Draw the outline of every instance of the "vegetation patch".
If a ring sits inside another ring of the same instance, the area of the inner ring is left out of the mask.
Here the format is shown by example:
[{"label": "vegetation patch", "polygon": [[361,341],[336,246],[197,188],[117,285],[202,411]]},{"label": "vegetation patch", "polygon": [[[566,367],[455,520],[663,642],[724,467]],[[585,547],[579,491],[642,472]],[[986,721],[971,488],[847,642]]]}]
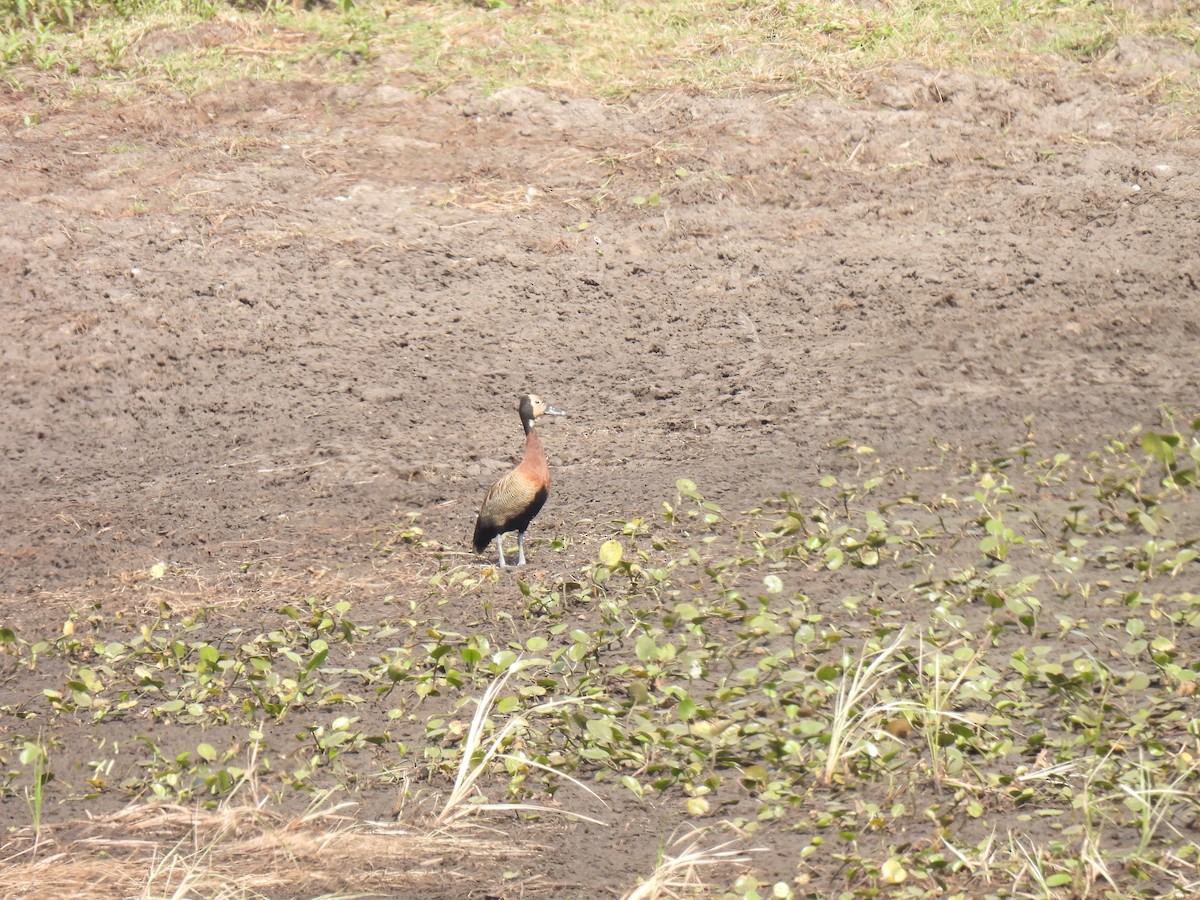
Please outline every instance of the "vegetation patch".
[{"label": "vegetation patch", "polygon": [[[725,92],[755,87],[787,93],[826,90],[843,96],[862,93],[865,76],[899,63],[916,63],[933,70],[967,70],[1009,76],[1032,69],[1059,69],[1070,63],[1095,64],[1125,35],[1163,41],[1182,50],[1200,44],[1200,25],[1186,3],[1152,15],[1130,5],[1083,2],[938,2],[885,4],[782,2],[771,4],[690,0],[663,3],[459,2],[293,4],[273,1],[248,7],[207,0],[162,3],[155,0],[2,0],[0,8],[0,63],[12,84],[40,84],[46,74],[75,89],[116,89],[151,93],[208,91],[234,80],[356,79],[379,69],[409,88],[429,94],[466,81],[494,89],[517,85],[614,98],[665,88]],[[1169,68],[1142,73],[1166,98],[1179,99],[1195,92],[1194,76]]]},{"label": "vegetation patch", "polygon": [[[854,897],[902,886],[912,895],[1184,896],[1200,854],[1190,826],[1198,813],[1195,689],[1200,666],[1200,593],[1196,587],[1200,419],[1181,427],[1133,431],[1082,456],[1042,452],[1031,440],[992,460],[969,460],[938,446],[927,463],[944,487],[934,495],[910,491],[911,476],[866,446],[842,445],[843,465],[804,493],[785,493],[743,513],[726,512],[686,478],[657,513],[614,522],[589,566],[569,578],[505,573],[429,549],[412,517],[376,552],[398,567],[440,555],[439,571],[407,596],[383,598],[368,618],[334,595],[281,604],[253,624],[216,606],[177,616],[164,600],[151,616],[78,609],[58,634],[27,634],[13,622],[0,633],[7,672],[0,707],[11,723],[1,750],[8,796],[24,804],[28,865],[62,845],[63,814],[101,802],[136,805],[117,816],[234,816],[295,808],[306,825],[382,791],[398,798],[391,819],[324,830],[343,842],[398,826],[433,840],[485,815],[614,823],[613,805],[632,804],[727,834],[693,836],[661,858],[683,868],[646,874],[647,884],[697,877],[697,856],[749,868],[723,885],[727,896],[827,896],[832,878]],[[803,837],[805,851],[763,883],[748,852],[783,834]],[[58,748],[82,740],[94,749],[88,771],[61,771]],[[469,604],[478,625],[452,632],[445,615]],[[142,581],[149,596],[173,575],[157,566]],[[247,830],[214,831],[213,847]]]}]

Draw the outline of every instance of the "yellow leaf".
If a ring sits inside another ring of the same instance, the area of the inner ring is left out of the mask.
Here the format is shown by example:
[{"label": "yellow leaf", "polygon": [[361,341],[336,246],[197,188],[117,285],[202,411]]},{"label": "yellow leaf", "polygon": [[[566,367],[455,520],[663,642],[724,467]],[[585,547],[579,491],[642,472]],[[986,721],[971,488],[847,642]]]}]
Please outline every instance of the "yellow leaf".
[{"label": "yellow leaf", "polygon": [[892,884],[901,884],[907,877],[907,873],[898,857],[891,857],[882,864],[880,871],[880,877],[885,883]]},{"label": "yellow leaf", "polygon": [[608,540],[602,544],[599,550],[599,559],[602,564],[611,569],[617,566],[621,561],[623,552],[621,544],[615,540]]}]

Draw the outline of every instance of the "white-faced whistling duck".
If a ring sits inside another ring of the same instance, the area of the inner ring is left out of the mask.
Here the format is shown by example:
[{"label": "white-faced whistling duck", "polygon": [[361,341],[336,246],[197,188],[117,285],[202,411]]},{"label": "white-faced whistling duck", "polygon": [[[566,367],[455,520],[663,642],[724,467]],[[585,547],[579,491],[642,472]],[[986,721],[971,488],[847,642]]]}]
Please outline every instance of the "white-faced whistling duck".
[{"label": "white-faced whistling duck", "polygon": [[534,428],[534,420],[545,414],[560,416],[566,413],[547,404],[539,396],[528,394],[520,398],[519,412],[526,439],[522,460],[516,468],[498,480],[487,492],[481,505],[474,529],[473,544],[476,553],[482,553],[491,541],[495,540],[501,568],[507,566],[501,541],[503,534],[516,531],[518,536],[518,566],[525,564],[523,544],[526,529],[544,505],[548,496],[551,479],[541,442]]}]

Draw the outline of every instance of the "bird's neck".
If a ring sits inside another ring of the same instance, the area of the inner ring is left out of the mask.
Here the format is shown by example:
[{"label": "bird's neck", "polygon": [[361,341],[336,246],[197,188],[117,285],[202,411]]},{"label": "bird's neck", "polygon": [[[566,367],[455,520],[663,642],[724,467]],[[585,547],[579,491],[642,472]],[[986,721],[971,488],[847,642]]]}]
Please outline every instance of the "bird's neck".
[{"label": "bird's neck", "polygon": [[524,465],[538,467],[545,467],[545,457],[543,447],[535,429],[531,425],[527,431],[524,453],[522,458]]},{"label": "bird's neck", "polygon": [[534,433],[533,418],[529,417],[530,418],[522,418],[523,429],[527,437]]}]

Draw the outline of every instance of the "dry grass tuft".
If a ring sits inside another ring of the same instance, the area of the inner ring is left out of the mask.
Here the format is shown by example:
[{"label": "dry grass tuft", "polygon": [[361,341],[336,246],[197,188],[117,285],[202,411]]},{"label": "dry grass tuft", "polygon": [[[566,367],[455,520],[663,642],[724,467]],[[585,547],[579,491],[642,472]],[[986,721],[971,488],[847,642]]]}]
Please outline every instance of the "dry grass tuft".
[{"label": "dry grass tuft", "polygon": [[[497,760],[506,760],[521,766],[536,768],[569,782],[599,800],[599,796],[583,783],[571,776],[524,756],[502,752],[509,740],[524,730],[527,721],[524,715],[511,716],[501,727],[495,729],[490,743],[485,739],[491,716],[494,712],[499,695],[511,675],[538,663],[519,659],[493,680],[477,704],[476,712],[461,748],[461,758],[452,790],[436,820],[438,826],[448,826],[466,817],[488,812],[552,813],[600,825],[607,823],[575,811],[527,803],[496,803],[488,800],[478,786],[481,778]],[[575,697],[541,703],[528,712],[531,716],[557,707],[577,702]]]},{"label": "dry grass tuft", "polygon": [[678,897],[684,894],[692,896],[710,886],[701,874],[703,870],[723,867],[744,865],[748,860],[741,850],[734,849],[739,840],[733,838],[707,847],[702,842],[712,829],[694,829],[674,841],[668,850],[664,851],[654,871],[647,879],[624,895],[623,900],[661,900]]}]

